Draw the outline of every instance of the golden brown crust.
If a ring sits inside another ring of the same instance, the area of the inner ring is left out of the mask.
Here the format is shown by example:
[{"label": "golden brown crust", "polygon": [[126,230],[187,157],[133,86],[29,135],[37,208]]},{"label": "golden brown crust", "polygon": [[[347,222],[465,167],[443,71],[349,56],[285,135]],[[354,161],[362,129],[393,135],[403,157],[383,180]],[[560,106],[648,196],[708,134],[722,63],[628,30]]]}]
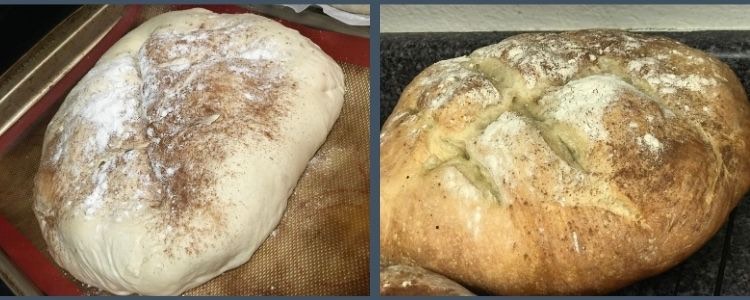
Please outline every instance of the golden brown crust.
[{"label": "golden brown crust", "polygon": [[387,296],[473,296],[474,294],[459,284],[445,277],[416,266],[400,265],[391,265],[393,266],[383,267],[380,272],[380,295]]},{"label": "golden brown crust", "polygon": [[523,34],[478,50],[468,56],[440,62],[423,71],[405,90],[396,108],[385,124],[381,138],[381,252],[387,260],[417,264],[468,285],[500,294],[583,294],[604,293],[668,269],[698,249],[718,230],[750,184],[750,161],[743,154],[748,152],[750,112],[745,94],[736,76],[726,65],[704,53],[668,39],[616,31],[591,30],[556,34]]}]

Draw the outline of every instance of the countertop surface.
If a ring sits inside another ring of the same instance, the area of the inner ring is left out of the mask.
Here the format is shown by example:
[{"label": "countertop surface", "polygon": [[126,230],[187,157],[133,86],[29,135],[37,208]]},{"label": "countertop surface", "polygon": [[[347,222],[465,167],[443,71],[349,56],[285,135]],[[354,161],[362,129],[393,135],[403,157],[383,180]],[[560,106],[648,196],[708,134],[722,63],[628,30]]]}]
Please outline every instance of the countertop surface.
[{"label": "countertop surface", "polygon": [[[732,214],[727,222],[705,246],[678,266],[660,275],[644,280],[614,293],[616,295],[750,295],[750,199],[746,195],[738,208]],[[487,45],[496,43],[519,32],[471,32],[467,33],[386,33],[381,35],[381,105],[381,125],[394,107],[404,87],[422,70],[438,61],[468,54],[475,49]],[[647,33],[667,36],[678,40],[686,44],[710,53],[727,63],[738,74],[746,90],[750,90],[750,32],[738,31],[716,31],[714,32],[660,32]]]}]

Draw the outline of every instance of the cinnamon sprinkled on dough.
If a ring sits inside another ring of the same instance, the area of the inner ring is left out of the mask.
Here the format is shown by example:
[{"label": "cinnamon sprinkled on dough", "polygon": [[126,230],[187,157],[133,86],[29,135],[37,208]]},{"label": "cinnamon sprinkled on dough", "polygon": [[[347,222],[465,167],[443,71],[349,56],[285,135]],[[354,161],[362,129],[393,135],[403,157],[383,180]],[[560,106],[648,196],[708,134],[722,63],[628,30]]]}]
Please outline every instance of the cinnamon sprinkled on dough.
[{"label": "cinnamon sprinkled on dough", "polygon": [[[101,90],[73,90],[72,95],[88,94],[78,114],[85,121],[82,132],[92,137],[82,139],[92,144],[75,154],[69,141],[78,133],[53,121],[49,128],[61,128],[45,149],[57,154],[42,162],[43,169],[59,171],[48,176],[75,178],[63,180],[82,182],[78,187],[55,186],[55,194],[80,195],[81,214],[94,215],[104,206],[109,206],[105,211],[116,211],[118,220],[142,209],[154,209],[164,214],[152,230],[165,233],[165,251],[171,251],[170,244],[185,236],[221,235],[223,218],[220,207],[215,207],[216,193],[213,189],[216,179],[213,170],[202,168],[209,161],[220,162],[230,155],[221,144],[229,140],[249,144],[255,141],[242,139],[249,137],[257,141],[278,139],[278,120],[285,115],[287,103],[283,102],[281,95],[292,91],[296,87],[285,78],[279,62],[266,59],[269,55],[248,54],[231,43],[232,34],[252,34],[254,29],[236,26],[216,29],[202,29],[182,34],[156,33],[149,38],[141,49],[136,60],[123,56],[95,67],[82,81],[99,81],[87,84]],[[95,151],[94,175],[77,172],[74,165],[70,165],[77,157],[90,156],[90,151]],[[116,195],[132,188],[141,201],[120,201]],[[201,253],[203,241],[194,240],[184,250],[190,254]],[[191,224],[191,219],[199,214],[212,220],[209,226]],[[48,216],[50,225],[54,224],[54,216]],[[80,205],[74,203],[55,205]]]}]

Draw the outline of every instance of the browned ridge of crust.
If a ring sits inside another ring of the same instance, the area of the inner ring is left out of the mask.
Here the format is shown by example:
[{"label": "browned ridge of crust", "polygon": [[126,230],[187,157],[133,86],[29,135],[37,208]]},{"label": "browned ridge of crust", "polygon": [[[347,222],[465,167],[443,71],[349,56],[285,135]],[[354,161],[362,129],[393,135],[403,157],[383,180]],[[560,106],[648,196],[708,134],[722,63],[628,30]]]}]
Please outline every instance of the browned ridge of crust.
[{"label": "browned ridge of crust", "polygon": [[468,56],[439,62],[423,71],[404,91],[397,106],[385,124],[381,138],[381,249],[383,257],[396,263],[415,264],[447,276],[463,284],[499,294],[601,294],[671,268],[702,246],[718,229],[750,186],[750,160],[746,156],[750,134],[750,110],[745,93],[733,70],[715,58],[670,39],[618,31],[588,30],[564,33],[523,34],[480,49]]}]

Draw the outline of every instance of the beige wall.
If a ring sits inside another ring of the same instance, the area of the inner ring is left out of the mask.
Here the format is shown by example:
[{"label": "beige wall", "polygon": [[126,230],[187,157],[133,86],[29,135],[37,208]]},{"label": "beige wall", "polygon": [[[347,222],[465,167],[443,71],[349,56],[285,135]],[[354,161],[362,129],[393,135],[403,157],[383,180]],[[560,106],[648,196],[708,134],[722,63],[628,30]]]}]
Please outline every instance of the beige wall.
[{"label": "beige wall", "polygon": [[380,28],[382,32],[411,32],[512,31],[557,30],[570,30],[586,28],[611,28],[645,30],[677,30],[681,31],[700,30],[750,30],[750,5],[382,5]]}]

